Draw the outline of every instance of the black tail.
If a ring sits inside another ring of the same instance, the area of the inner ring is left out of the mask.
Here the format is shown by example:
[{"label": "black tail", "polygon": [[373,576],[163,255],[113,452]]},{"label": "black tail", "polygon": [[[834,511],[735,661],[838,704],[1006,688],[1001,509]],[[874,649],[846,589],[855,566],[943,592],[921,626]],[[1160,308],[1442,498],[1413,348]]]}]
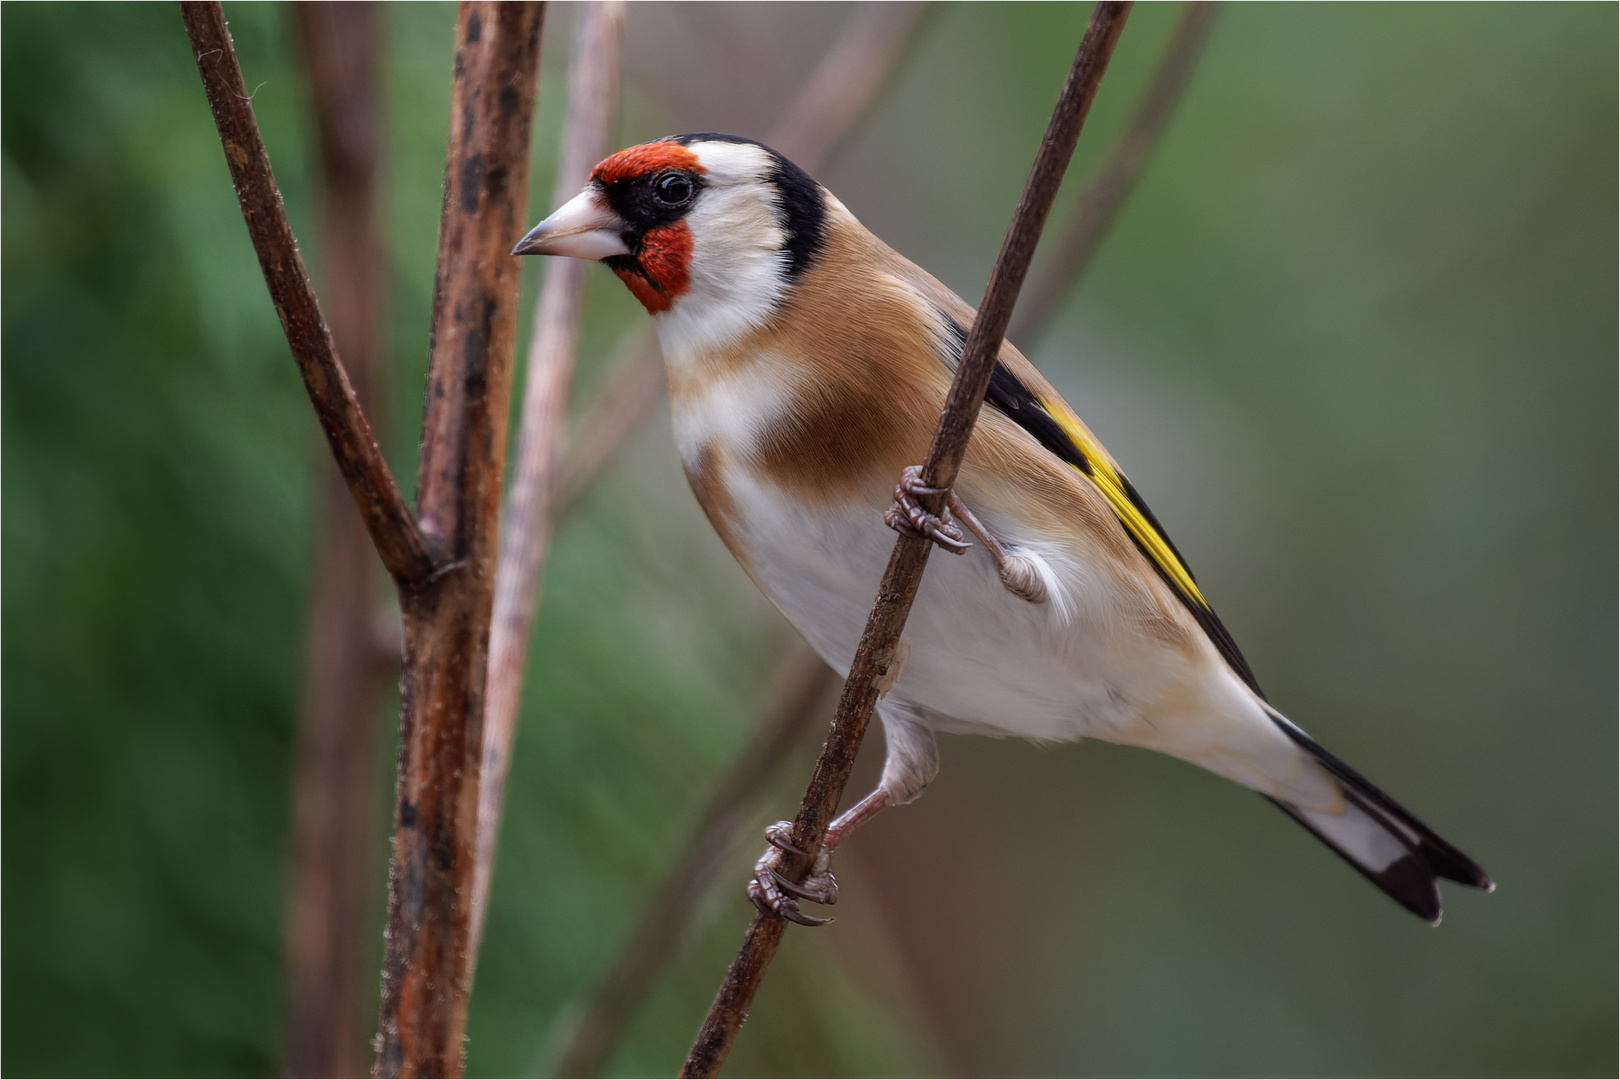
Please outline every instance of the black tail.
[{"label": "black tail", "polygon": [[1439,924],[1442,909],[1437,877],[1491,892],[1496,885],[1481,867],[1281,715],[1271,711],[1273,722],[1339,781],[1347,803],[1344,814],[1333,816],[1312,812],[1278,800],[1271,800],[1321,839],[1352,866],[1401,905],[1432,924]]}]

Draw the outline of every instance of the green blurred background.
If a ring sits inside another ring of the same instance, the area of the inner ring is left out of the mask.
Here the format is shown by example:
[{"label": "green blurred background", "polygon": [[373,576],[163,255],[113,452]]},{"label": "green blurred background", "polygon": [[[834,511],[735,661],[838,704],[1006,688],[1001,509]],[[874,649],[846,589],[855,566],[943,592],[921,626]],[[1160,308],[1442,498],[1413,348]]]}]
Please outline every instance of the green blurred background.
[{"label": "green blurred background", "polygon": [[[1432,931],[1391,904],[1254,795],[1169,759],[1113,747],[944,739],[942,777],[923,800],[881,819],[843,856],[837,926],[791,934],[727,1070],[743,1074],[1616,1075],[1617,8],[1595,5],[1230,6],[1146,177],[1088,275],[1044,340],[1020,342],[1131,471],[1280,707],[1482,862],[1501,885],[1490,898],[1450,888],[1445,926]],[[3,894],[3,1071],[8,1074],[269,1074],[280,1068],[282,927],[291,782],[323,449],[248,243],[174,6],[6,4],[3,18]],[[660,420],[561,526],[545,577],[488,936],[470,1011],[469,1074],[531,1074],[545,1067],[559,1020],[597,976],[752,723],[789,630],[731,561],[694,506]],[[943,5],[928,12],[892,81],[819,177],[880,235],[970,299],[977,298],[1088,9],[1080,5]],[[761,134],[852,13],[848,5],[631,5],[620,144],[682,129]],[[448,96],[452,6],[408,4],[385,11],[392,462],[413,477]],[[226,8],[291,215],[319,281],[315,162],[307,78],[285,9],[233,3]],[[740,887],[760,835],[750,826],[693,935],[611,1064],[615,1074],[672,1073],[748,916]],[[1177,12],[1146,4],[1133,13],[1089,124],[1055,228],[1141,88]],[[547,21],[531,216],[548,200],[573,8],[555,4]],[[577,396],[587,398],[618,335],[645,316],[611,276],[592,271]],[[757,824],[788,814],[814,748],[787,767]],[[876,739],[856,783],[875,774]]]}]

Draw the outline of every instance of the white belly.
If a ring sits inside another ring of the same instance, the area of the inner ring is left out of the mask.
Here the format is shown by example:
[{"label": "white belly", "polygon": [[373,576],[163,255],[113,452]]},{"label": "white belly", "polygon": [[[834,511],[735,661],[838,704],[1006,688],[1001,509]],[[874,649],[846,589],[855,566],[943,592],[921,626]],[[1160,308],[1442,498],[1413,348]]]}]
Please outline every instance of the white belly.
[{"label": "white belly", "polygon": [[[910,656],[890,696],[926,710],[940,728],[1066,741],[1088,735],[1124,742],[1141,722],[1140,698],[1162,679],[1171,656],[1121,629],[1119,588],[1104,574],[1088,573],[1071,559],[1063,580],[1070,616],[1065,620],[1057,603],[1032,604],[1006,591],[988,554],[978,544],[961,556],[934,551],[905,630]],[[877,507],[851,503],[832,511],[819,507],[812,513],[771,484],[732,469],[726,487],[737,514],[730,530],[761,589],[832,667],[845,674],[896,538]]]},{"label": "white belly", "polygon": [[[1189,651],[1133,628],[1131,609],[1141,595],[1072,551],[1051,560],[1067,593],[1067,618],[1055,603],[1032,604],[1005,590],[990,556],[978,544],[961,556],[934,550],[905,629],[910,656],[889,694],[890,701],[917,707],[936,730],[1059,741],[1089,737],[1171,753],[1257,790],[1309,806],[1328,806],[1337,796],[1329,778],[1268,720],[1251,694],[1211,648]],[[733,471],[727,489],[738,514],[730,529],[761,589],[835,671],[846,675],[896,536],[882,521],[882,508],[851,504],[838,512],[810,511],[771,485]]]}]

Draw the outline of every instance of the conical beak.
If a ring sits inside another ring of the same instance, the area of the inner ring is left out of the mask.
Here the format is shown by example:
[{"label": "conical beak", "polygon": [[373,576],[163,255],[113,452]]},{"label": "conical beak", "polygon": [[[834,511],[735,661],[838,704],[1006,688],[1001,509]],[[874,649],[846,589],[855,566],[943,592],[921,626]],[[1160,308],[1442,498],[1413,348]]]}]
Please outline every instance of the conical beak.
[{"label": "conical beak", "polygon": [[524,236],[512,251],[512,255],[551,255],[596,260],[630,253],[622,238],[626,224],[606,203],[594,186],[588,188],[557,210]]}]

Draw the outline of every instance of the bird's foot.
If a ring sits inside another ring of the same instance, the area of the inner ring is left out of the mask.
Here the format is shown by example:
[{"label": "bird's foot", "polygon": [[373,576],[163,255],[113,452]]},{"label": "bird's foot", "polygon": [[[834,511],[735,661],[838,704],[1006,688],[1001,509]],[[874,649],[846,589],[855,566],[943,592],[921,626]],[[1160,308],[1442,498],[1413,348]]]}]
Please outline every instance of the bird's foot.
[{"label": "bird's foot", "polygon": [[928,539],[949,551],[959,554],[971,546],[958,526],[949,520],[950,511],[946,509],[942,515],[936,515],[923,508],[918,501],[921,496],[946,494],[948,489],[930,487],[921,482],[921,467],[914,465],[905,467],[895,488],[894,501],[884,515],[886,524],[895,531]]},{"label": "bird's foot", "polygon": [[784,854],[805,855],[803,851],[791,843],[791,822],[781,821],[767,828],[766,838],[770,846],[755,864],[753,876],[747,887],[747,896],[762,913],[784,919],[806,926],[822,926],[834,920],[804,914],[799,907],[799,899],[825,905],[836,904],[838,892],[836,880],[829,869],[831,850],[824,845],[816,855],[809,874],[802,883],[794,883],[777,870]]}]

